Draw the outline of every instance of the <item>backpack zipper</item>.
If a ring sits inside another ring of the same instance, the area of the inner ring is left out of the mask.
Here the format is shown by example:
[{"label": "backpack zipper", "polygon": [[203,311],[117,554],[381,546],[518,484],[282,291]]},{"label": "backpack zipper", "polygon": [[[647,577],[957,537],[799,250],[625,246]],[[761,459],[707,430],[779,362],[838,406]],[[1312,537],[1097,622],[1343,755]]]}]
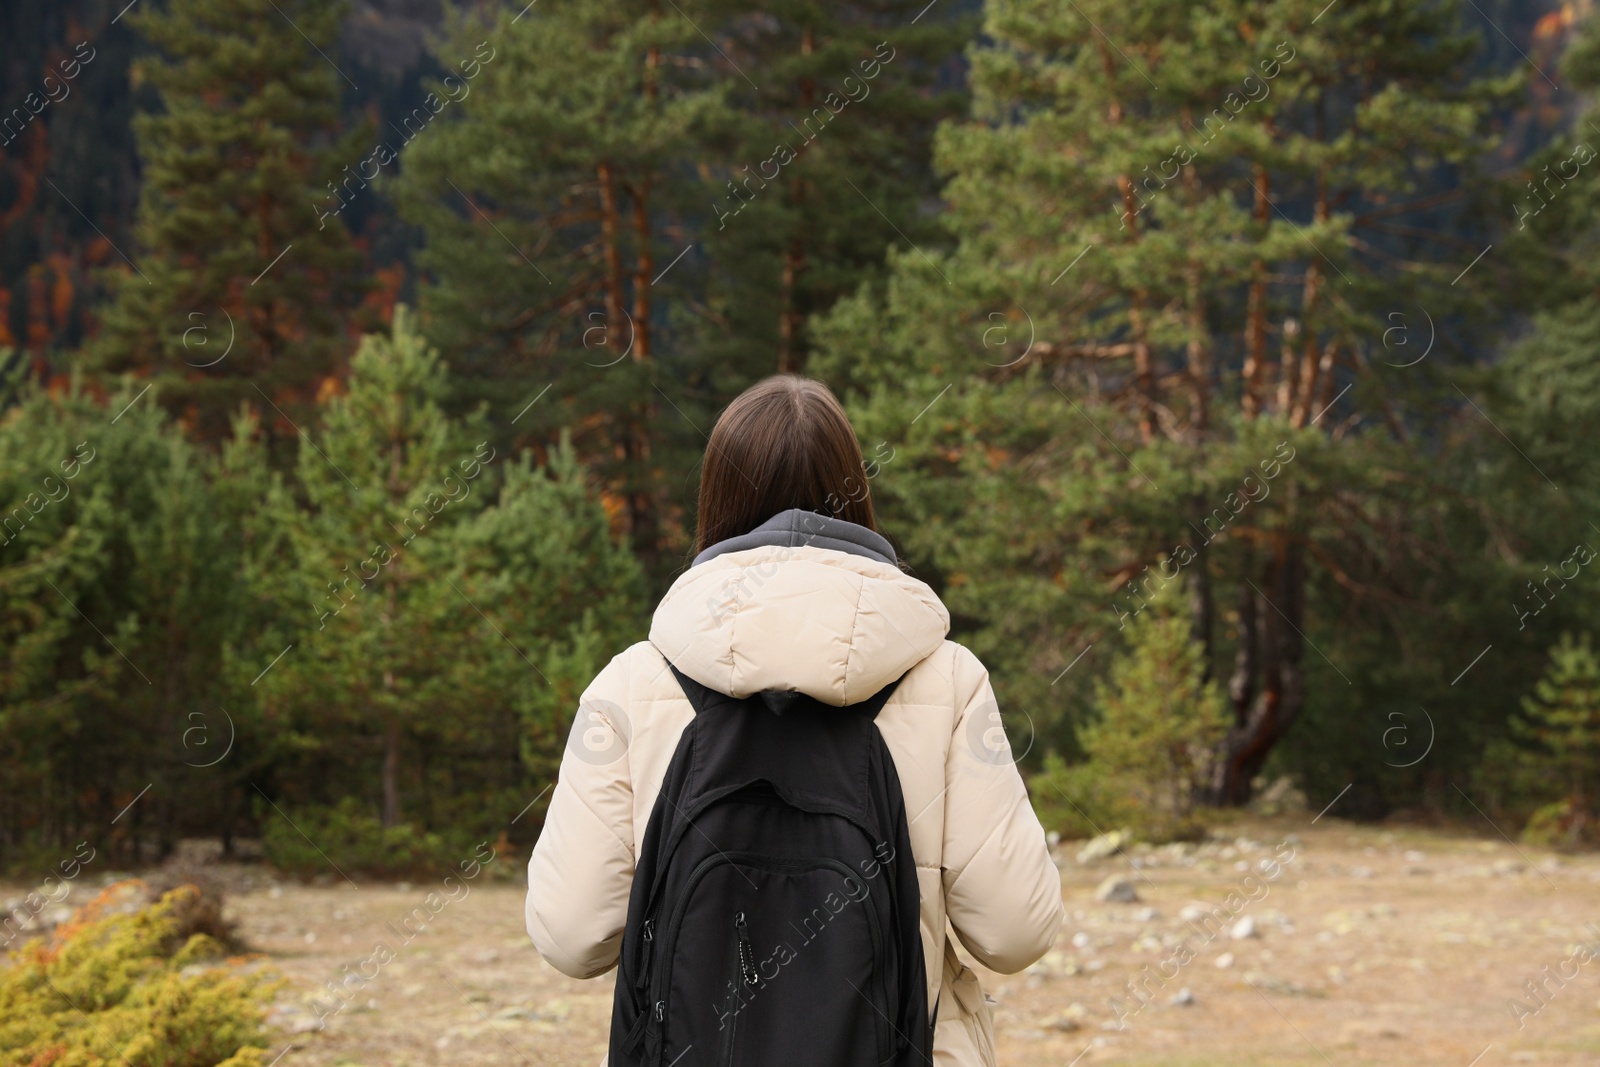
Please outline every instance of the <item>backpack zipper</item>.
[{"label": "backpack zipper", "polygon": [[[744,913],[739,911],[734,914],[733,924],[735,931],[735,960],[741,978],[746,985],[754,985],[756,977],[751,954],[748,929]],[[717,1063],[723,1067],[732,1067],[738,1013],[744,1005],[735,994],[737,1006],[730,1012]]]},{"label": "backpack zipper", "polygon": [[636,989],[643,989],[647,984],[650,977],[650,967],[654,944],[654,934],[655,918],[645,920],[642,926],[642,938],[643,942],[640,965],[634,984]]},{"label": "backpack zipper", "polygon": [[[686,880],[682,895],[669,915],[663,935],[667,943],[660,952],[655,954],[654,972],[650,974],[649,993],[654,999],[652,1009],[659,1038],[657,1045],[657,1063],[663,1062],[665,1049],[664,1019],[668,992],[665,973],[673,954],[668,950],[675,942],[678,929],[690,898],[699,882],[710,869],[720,863],[732,861],[723,856],[712,856],[704,859],[693,869]],[[655,933],[652,928],[652,943]]]},{"label": "backpack zipper", "polygon": [[[768,870],[809,870],[830,869],[854,878],[855,872],[839,860],[788,860],[755,853],[741,852],[707,857],[696,866],[685,881],[680,897],[662,934],[665,944],[655,958],[655,973],[651,976],[650,993],[658,997],[652,1004],[658,1033],[663,1035],[658,1044],[658,1054],[664,1061],[665,1045],[663,1030],[669,992],[666,986],[666,972],[673,954],[670,950],[676,939],[685,911],[697,885],[712,867],[725,864],[731,866],[745,865]],[[877,914],[867,907],[866,914],[875,957],[881,956],[884,950],[884,932],[880,929]],[[887,1006],[887,995],[882,983],[881,968],[871,988]],[[884,1035],[879,1027],[880,1042]],[[890,1039],[891,1046],[900,1043]]]},{"label": "backpack zipper", "polygon": [[742,911],[735,913],[734,923],[737,939],[738,961],[742,979],[747,986],[756,986],[759,980],[755,967],[745,915]]}]

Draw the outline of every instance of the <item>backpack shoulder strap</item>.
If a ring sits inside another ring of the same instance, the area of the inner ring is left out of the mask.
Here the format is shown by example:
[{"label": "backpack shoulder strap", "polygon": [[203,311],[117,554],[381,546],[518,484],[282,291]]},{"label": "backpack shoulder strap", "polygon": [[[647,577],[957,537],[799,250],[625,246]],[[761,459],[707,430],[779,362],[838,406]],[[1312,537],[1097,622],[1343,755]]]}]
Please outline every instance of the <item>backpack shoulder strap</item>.
[{"label": "backpack shoulder strap", "polygon": [[[668,661],[668,666],[690,703],[697,716],[705,711],[713,695],[714,691],[682,673],[675,665]],[[723,699],[730,699],[724,696]]]}]

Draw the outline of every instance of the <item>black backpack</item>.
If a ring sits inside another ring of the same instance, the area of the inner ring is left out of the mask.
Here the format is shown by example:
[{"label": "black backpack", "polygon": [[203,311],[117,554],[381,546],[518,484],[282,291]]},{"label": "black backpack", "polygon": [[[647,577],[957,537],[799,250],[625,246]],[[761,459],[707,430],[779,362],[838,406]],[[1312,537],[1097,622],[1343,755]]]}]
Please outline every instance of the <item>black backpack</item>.
[{"label": "black backpack", "polygon": [[932,1032],[919,927],[920,897],[898,776],[874,719],[898,683],[851,707],[835,708],[796,693],[769,693],[738,700],[703,686],[671,668],[697,714],[680,737],[639,850],[616,982],[609,1067],[892,1067],[931,1066]]}]

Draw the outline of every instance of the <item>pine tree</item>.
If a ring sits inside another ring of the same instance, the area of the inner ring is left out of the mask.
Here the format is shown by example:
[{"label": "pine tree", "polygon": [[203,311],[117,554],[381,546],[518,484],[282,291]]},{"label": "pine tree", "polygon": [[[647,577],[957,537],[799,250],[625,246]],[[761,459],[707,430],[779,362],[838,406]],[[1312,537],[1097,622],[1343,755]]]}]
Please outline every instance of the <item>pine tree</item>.
[{"label": "pine tree", "polygon": [[485,29],[467,23],[438,53],[444,62],[469,53],[481,36],[494,53],[452,118],[405,148],[398,198],[403,212],[428,234],[422,261],[436,280],[422,295],[430,330],[446,346],[524,438],[548,442],[567,424],[582,457],[595,465],[628,518],[636,551],[653,570],[684,538],[680,482],[664,472],[690,468],[719,402],[761,375],[802,366],[810,346],[805,319],[882,270],[883,248],[906,233],[921,241],[933,227],[922,208],[933,189],[928,155],[933,125],[960,97],[937,88],[962,32],[933,15],[916,26],[875,0],[824,11],[804,4],[762,8],[726,0],[686,12],[654,0],[610,0],[604,4],[532,9]]},{"label": "pine tree", "polygon": [[135,119],[144,176],[130,272],[119,275],[91,356],[102,368],[162,378],[164,400],[209,440],[222,440],[240,400],[292,411],[312,400],[322,380],[338,369],[344,314],[359,294],[358,256],[338,218],[327,218],[335,181],[346,180],[340,165],[356,162],[355,141],[336,141],[342,77],[329,57],[343,7],[304,0],[175,0],[164,7],[147,6],[127,17],[159,51],[136,66],[135,76],[155,86],[164,109]]},{"label": "pine tree", "polygon": [[727,40],[730,122],[710,135],[700,167],[708,176],[708,211],[700,225],[711,264],[702,345],[719,387],[735,391],[756,375],[803,369],[811,346],[807,321],[882,272],[886,247],[935,244],[943,238],[936,221],[923,207],[938,194],[930,156],[936,123],[959,113],[965,95],[949,86],[948,66],[974,30],[970,16],[951,18],[935,7],[913,23],[901,5],[874,0],[824,7],[798,0],[763,5],[758,19],[746,0],[720,0],[705,10],[708,24],[730,27]]},{"label": "pine tree", "polygon": [[1551,649],[1547,672],[1535,685],[1533,695],[1522,699],[1522,719],[1516,722],[1517,733],[1532,746],[1535,765],[1542,766],[1563,790],[1569,816],[1582,825],[1593,825],[1600,816],[1600,659],[1596,658],[1587,635],[1574,642],[1570,634],[1563,634],[1559,643]]},{"label": "pine tree", "polygon": [[1113,663],[1106,679],[1095,684],[1096,719],[1080,730],[1080,743],[1088,759],[1114,781],[1121,781],[1152,818],[1182,825],[1210,783],[1217,747],[1225,735],[1230,717],[1225,697],[1216,681],[1209,679],[1203,649],[1191,640],[1188,623],[1178,617],[1156,617],[1134,625],[1127,648]]},{"label": "pine tree", "polygon": [[[481,413],[457,419],[443,409],[450,392],[446,367],[401,304],[389,336],[366,336],[352,363],[347,392],[324,401],[320,428],[301,450],[292,486],[281,484],[261,515],[289,527],[287,553],[265,552],[287,557],[290,574],[262,572],[261,581],[294,589],[297,615],[282,626],[282,659],[260,680],[268,706],[314,760],[343,762],[348,781],[375,783],[384,827],[406,822],[408,805],[421,817],[449,818],[451,796],[478,796],[522,779],[521,758],[545,771],[560,742],[549,737],[553,719],[569,716],[583,684],[638,631],[640,591],[638,566],[616,541],[570,449],[558,449],[547,468],[535,468],[530,456],[504,457],[488,441]],[[429,750],[454,753],[461,766],[434,767],[431,776],[463,775],[445,796],[405,796]],[[332,800],[302,766],[289,777],[303,802]],[[482,803],[464,818],[484,819]]]},{"label": "pine tree", "polygon": [[[1600,192],[1592,179],[1600,167],[1600,107],[1592,103],[1575,114],[1570,131],[1533,156],[1507,180],[1503,193],[1508,221],[1514,217],[1517,225],[1508,235],[1508,254],[1517,267],[1519,301],[1533,316],[1534,329],[1512,347],[1499,375],[1503,390],[1514,403],[1508,431],[1555,483],[1591,502],[1600,497],[1600,484],[1582,441],[1600,416],[1600,379],[1593,356],[1600,338],[1600,308],[1594,297],[1600,290],[1600,273],[1593,252],[1600,230]],[[1562,61],[1563,80],[1592,95],[1600,85],[1600,18],[1590,14]]]},{"label": "pine tree", "polygon": [[[1214,794],[1220,802],[1243,803],[1267,756],[1300,716],[1319,657],[1306,646],[1318,563],[1334,562],[1342,579],[1375,569],[1394,499],[1372,464],[1397,459],[1379,440],[1323,449],[1357,425],[1330,406],[1379,359],[1396,311],[1425,339],[1419,303],[1437,319],[1489,305],[1497,264],[1450,285],[1483,246],[1456,237],[1485,147],[1488,112],[1518,80],[1469,74],[1474,45],[1453,2],[1338,3],[1322,14],[1301,4],[1049,3],[999,0],[986,6],[986,45],[972,51],[973,119],[944,126],[936,143],[957,250],[948,256],[902,253],[883,293],[846,303],[822,326],[825,370],[873,397],[856,404],[869,436],[884,436],[911,459],[894,479],[933,478],[907,490],[942,521],[912,513],[939,570],[973,582],[966,544],[1004,542],[1059,584],[979,609],[1032,677],[1118,627],[1120,586],[1145,583],[1176,544],[1215,541],[1167,595],[1184,597],[1212,670],[1233,661],[1227,688],[1236,715]],[[1282,469],[1285,455],[1305,455],[1259,504],[1216,538],[1197,529],[1264,460]],[[965,504],[986,479],[1011,480],[1010,465],[1023,464],[1034,487],[995,510]],[[937,480],[954,476],[963,490],[941,505]],[[1083,619],[1070,597],[1098,606],[1101,622]],[[1449,339],[1440,337],[1435,362],[1449,357]],[[1371,406],[1397,420],[1381,395]]]},{"label": "pine tree", "polygon": [[[455,540],[462,591],[504,631],[504,639],[480,627],[481,668],[465,683],[478,688],[482,705],[510,710],[501,720],[512,728],[505,754],[520,753],[523,768],[538,780],[550,780],[556,773],[582,691],[611,657],[641,637],[648,627],[643,573],[628,547],[614,536],[607,514],[594,496],[588,472],[564,436],[543,465],[535,465],[528,451],[505,465],[503,485],[494,506],[480,511]],[[530,677],[530,659],[538,665]]]},{"label": "pine tree", "polygon": [[405,216],[428,235],[421,264],[436,277],[422,304],[432,335],[458,356],[463,373],[518,431],[555,437],[555,427],[576,423],[578,449],[597,463],[627,517],[635,552],[651,563],[674,534],[662,529],[662,443],[699,437],[675,412],[658,433],[656,382],[671,377],[657,368],[664,312],[695,271],[683,218],[694,176],[680,165],[703,126],[716,120],[724,91],[705,73],[705,43],[690,21],[655,0],[609,0],[605,3],[532,8],[515,16],[505,11],[491,29],[464,23],[440,56],[482,54],[472,92],[461,100],[454,120],[429,129],[405,148],[397,199]]},{"label": "pine tree", "polygon": [[447,376],[438,355],[416,331],[405,307],[397,307],[390,336],[367,336],[352,361],[347,393],[330,398],[322,408],[321,429],[299,452],[295,483],[306,504],[298,509],[287,495],[276,503],[291,523],[305,612],[298,640],[268,677],[301,717],[340,721],[375,744],[381,754],[382,825],[394,826],[402,820],[402,762],[410,740],[459,713],[457,679],[450,665],[461,663],[474,629],[461,612],[470,609],[449,586],[453,552],[449,533],[484,505],[495,453],[476,432],[482,425],[458,424],[442,411]]},{"label": "pine tree", "polygon": [[173,847],[190,811],[206,810],[228,790],[232,765],[205,775],[192,770],[230,744],[229,713],[243,735],[251,726],[248,710],[238,700],[246,686],[218,673],[226,646],[248,629],[255,608],[235,578],[239,561],[236,518],[212,491],[210,462],[147,397],[133,405],[140,389],[127,384],[102,407],[79,381],[58,392],[28,385],[0,425],[0,561],[0,801],[9,813],[0,823],[0,866],[106,825],[148,787],[149,793],[100,844],[121,863],[142,859],[140,846]]}]

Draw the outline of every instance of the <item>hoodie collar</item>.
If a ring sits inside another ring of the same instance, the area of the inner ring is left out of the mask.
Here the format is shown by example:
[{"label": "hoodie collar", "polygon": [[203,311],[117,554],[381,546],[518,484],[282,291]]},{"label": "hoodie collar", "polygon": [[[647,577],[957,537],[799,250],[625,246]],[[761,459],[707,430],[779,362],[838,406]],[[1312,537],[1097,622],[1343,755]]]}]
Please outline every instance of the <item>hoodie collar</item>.
[{"label": "hoodie collar", "polygon": [[893,565],[898,563],[894,549],[884,537],[868,528],[845,520],[798,508],[793,508],[779,513],[748,533],[724,540],[710,546],[696,556],[691,567],[700,565],[720,555],[764,547],[782,547],[795,548],[806,546],[844,552]]}]

